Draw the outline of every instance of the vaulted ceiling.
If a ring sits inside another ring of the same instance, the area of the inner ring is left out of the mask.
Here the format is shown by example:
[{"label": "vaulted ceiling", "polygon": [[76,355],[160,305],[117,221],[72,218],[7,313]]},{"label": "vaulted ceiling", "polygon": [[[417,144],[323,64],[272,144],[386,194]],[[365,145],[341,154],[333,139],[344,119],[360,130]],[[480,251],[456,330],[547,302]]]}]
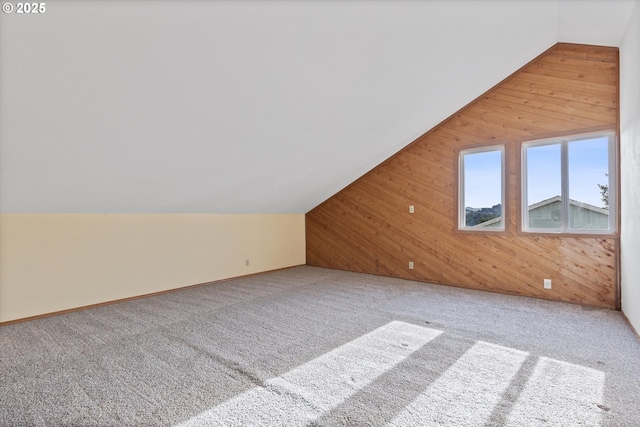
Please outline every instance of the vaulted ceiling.
[{"label": "vaulted ceiling", "polygon": [[395,1],[213,1],[47,2],[44,15],[2,14],[0,24],[0,209],[4,212],[120,212],[305,213],[559,41],[615,46],[621,43],[634,2],[623,1]]}]

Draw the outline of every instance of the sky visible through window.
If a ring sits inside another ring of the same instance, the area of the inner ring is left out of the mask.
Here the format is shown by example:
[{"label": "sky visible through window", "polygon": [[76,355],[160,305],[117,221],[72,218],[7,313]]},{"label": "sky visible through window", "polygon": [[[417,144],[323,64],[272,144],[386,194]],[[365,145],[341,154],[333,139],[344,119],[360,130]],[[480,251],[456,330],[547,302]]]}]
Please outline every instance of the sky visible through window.
[{"label": "sky visible through window", "polygon": [[[568,164],[569,168],[569,199],[589,204],[598,207],[605,207],[599,185],[608,184],[608,137],[600,137],[569,142]],[[561,174],[561,147],[559,143],[549,145],[535,146],[527,148],[527,201],[529,206],[556,196],[560,196],[562,183]]]},{"label": "sky visible through window", "polygon": [[561,144],[557,144],[537,146],[527,148],[527,205],[529,206],[556,196],[560,196],[562,187],[561,174]]},{"label": "sky visible through window", "polygon": [[501,204],[502,193],[501,184],[502,180],[501,175],[501,150],[483,152],[468,154],[464,156],[465,193],[464,195],[465,207],[476,208],[481,208],[490,207]]},{"label": "sky visible through window", "polygon": [[[605,207],[598,184],[608,184],[608,137],[604,136],[595,138],[569,142],[569,198],[598,207]],[[501,172],[500,151],[490,151],[465,155],[465,207],[476,208],[490,207],[501,203]],[[527,148],[527,163],[528,205],[537,203],[561,195],[561,147],[559,143],[547,145],[535,146]]]},{"label": "sky visible through window", "polygon": [[608,184],[608,166],[609,162],[608,155],[608,137],[601,137],[593,139],[576,141],[569,143],[569,195],[570,199],[590,204],[599,207],[605,207],[605,203],[602,200],[602,194],[598,184]]}]

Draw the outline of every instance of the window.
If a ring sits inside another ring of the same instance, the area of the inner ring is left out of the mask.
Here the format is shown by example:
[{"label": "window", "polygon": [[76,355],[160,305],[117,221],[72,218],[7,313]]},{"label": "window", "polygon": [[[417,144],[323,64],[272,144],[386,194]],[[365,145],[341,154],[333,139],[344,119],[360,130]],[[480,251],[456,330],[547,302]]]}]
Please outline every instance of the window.
[{"label": "window", "polygon": [[610,233],[615,231],[616,216],[615,183],[615,135],[611,132],[524,143],[522,147],[522,229],[527,232],[572,233]]},{"label": "window", "polygon": [[460,151],[459,161],[459,229],[463,230],[486,231],[501,231],[505,230],[504,221],[504,158],[505,146],[493,146]]}]

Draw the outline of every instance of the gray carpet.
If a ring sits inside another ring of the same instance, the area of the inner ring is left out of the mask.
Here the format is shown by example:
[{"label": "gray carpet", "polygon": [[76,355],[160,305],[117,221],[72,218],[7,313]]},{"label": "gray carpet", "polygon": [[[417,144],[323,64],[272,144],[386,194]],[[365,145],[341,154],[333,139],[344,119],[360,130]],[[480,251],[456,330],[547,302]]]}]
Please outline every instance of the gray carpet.
[{"label": "gray carpet", "polygon": [[142,299],[0,327],[0,426],[174,426],[265,425],[524,426],[640,426],[640,343],[619,312],[336,271],[305,266],[248,277]]}]

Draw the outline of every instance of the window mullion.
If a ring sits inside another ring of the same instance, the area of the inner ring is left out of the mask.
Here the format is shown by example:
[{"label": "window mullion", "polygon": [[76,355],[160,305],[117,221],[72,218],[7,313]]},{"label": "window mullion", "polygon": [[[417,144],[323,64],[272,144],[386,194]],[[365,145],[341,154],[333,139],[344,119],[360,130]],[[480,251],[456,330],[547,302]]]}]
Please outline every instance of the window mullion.
[{"label": "window mullion", "polygon": [[462,226],[462,228],[466,228],[466,221],[465,208],[466,204],[464,190],[465,177],[464,168],[465,165],[464,160],[464,155],[460,155],[459,160],[459,172],[460,170],[458,188],[459,194],[459,205],[458,210],[459,222]]},{"label": "window mullion", "polygon": [[617,197],[616,199],[617,191],[617,170],[618,166],[615,146],[616,140],[614,135],[609,135],[608,142],[608,153],[609,157],[608,170],[608,178],[607,182],[608,188],[608,197],[609,219],[608,224],[610,230],[617,230]]},{"label": "window mullion", "polygon": [[568,149],[569,145],[567,140],[562,140],[561,145],[561,191],[562,213],[562,231],[565,232],[569,231],[570,227],[570,210],[569,187],[569,166],[568,168],[569,161],[568,159],[569,153]]},{"label": "window mullion", "polygon": [[528,200],[528,175],[527,152],[526,147],[524,144],[521,148],[521,195],[522,193],[521,202],[521,207],[522,213],[521,218],[522,224],[521,226],[523,231],[529,231],[529,223]]}]

